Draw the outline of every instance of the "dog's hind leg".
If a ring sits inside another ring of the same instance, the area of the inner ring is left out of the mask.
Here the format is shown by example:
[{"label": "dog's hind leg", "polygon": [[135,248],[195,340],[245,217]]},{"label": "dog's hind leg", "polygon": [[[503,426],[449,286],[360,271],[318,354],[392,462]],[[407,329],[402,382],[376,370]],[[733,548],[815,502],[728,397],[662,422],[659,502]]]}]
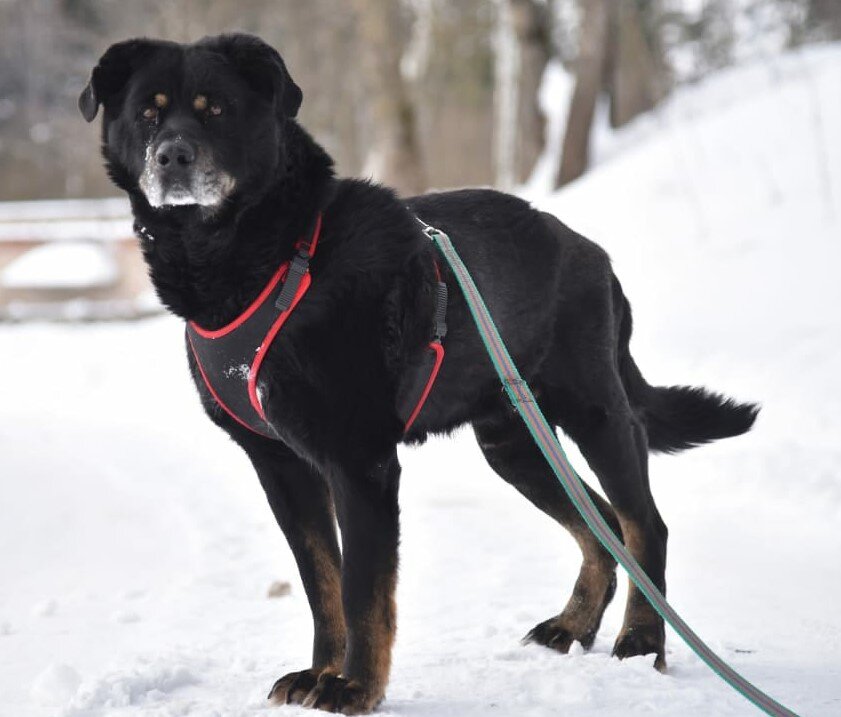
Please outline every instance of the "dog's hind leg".
[{"label": "dog's hind leg", "polygon": [[[539,383],[544,392],[541,402],[547,416],[576,442],[599,481],[620,525],[624,544],[659,589],[665,593],[665,576],[667,529],[656,507],[650,490],[648,472],[648,439],[643,421],[644,413],[636,411],[620,373],[620,358],[627,350],[631,332],[629,307],[605,252],[581,239],[575,249],[569,251],[565,266],[551,353],[541,368]],[[664,646],[665,636],[663,621],[635,586],[631,585],[622,629],[614,647],[614,654],[623,657],[653,653],[657,654],[655,667],[665,668]],[[560,236],[564,231],[556,226]]]},{"label": "dog's hind leg", "polygon": [[[583,555],[583,562],[571,596],[561,613],[537,625],[528,634],[524,640],[544,645],[563,653],[568,651],[573,641],[579,641],[586,649],[592,645],[604,612],[614,594],[616,585],[615,561],[600,545],[570,501],[519,417],[513,414],[508,406],[502,406],[496,414],[473,424],[478,443],[487,461],[497,474],[514,487],[540,509],[568,529],[576,540]],[[591,496],[610,525],[619,535],[619,525],[609,505],[597,494],[590,491]]]},{"label": "dog's hind leg", "polygon": [[341,561],[335,527],[333,503],[327,483],[315,470],[280,443],[247,435],[241,442],[256,470],[276,519],[285,535],[295,558],[313,615],[314,631],[312,666],[307,669],[290,673],[276,681],[268,698],[278,704],[301,703],[314,687],[321,676],[327,674],[337,675],[341,670],[345,652],[346,636],[342,606],[340,577]]},{"label": "dog's hind leg", "polygon": [[[648,451],[645,430],[638,416],[626,405],[607,408],[600,424],[578,438],[579,447],[597,476],[619,519],[625,546],[662,593],[666,591],[665,577],[667,529],[657,509],[650,491],[648,476]],[[632,582],[630,585],[623,626],[614,646],[614,654],[621,658],[652,653],[656,654],[655,667],[661,670],[665,669],[665,634],[663,620]]]},{"label": "dog's hind leg", "polygon": [[[638,415],[632,410],[617,372],[608,366],[599,369],[594,361],[587,371],[575,372],[572,363],[568,365],[572,382],[566,390],[557,389],[551,392],[551,414],[568,435],[576,442],[589,465],[598,478],[620,525],[624,544],[659,589],[665,594],[665,576],[667,529],[657,509],[650,491],[648,472],[648,447],[645,429]],[[623,626],[614,646],[614,654],[621,658],[656,653],[655,667],[665,669],[664,643],[665,639],[663,620],[634,585],[630,584]]]}]

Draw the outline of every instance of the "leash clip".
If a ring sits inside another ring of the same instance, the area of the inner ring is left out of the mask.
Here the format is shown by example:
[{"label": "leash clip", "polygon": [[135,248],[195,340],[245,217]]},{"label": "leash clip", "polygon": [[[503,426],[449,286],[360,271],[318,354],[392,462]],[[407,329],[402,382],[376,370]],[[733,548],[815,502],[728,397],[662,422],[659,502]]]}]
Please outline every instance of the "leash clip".
[{"label": "leash clip", "polygon": [[433,226],[427,223],[415,214],[413,212],[413,215],[416,220],[422,227],[422,232],[425,236],[431,240],[434,240],[435,236],[442,234],[442,232]]}]

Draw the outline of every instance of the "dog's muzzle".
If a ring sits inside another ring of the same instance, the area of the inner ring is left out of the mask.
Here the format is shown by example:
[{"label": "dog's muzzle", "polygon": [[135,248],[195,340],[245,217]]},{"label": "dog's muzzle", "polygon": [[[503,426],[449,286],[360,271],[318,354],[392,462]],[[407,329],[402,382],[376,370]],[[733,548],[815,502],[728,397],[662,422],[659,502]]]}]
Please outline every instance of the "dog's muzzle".
[{"label": "dog's muzzle", "polygon": [[181,136],[175,136],[147,146],[144,168],[139,183],[150,205],[156,207],[181,205],[218,206],[232,193],[235,183],[233,177],[216,167],[209,155]]}]

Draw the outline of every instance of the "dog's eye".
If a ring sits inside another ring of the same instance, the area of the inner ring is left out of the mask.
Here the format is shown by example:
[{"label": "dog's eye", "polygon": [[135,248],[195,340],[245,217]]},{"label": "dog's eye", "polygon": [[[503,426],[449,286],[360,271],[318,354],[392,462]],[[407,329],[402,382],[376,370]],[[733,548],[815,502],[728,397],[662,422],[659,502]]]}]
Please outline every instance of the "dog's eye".
[{"label": "dog's eye", "polygon": [[222,108],[220,104],[215,102],[211,102],[205,94],[197,94],[193,100],[193,107],[197,113],[204,113],[210,116],[219,116],[222,112]]},{"label": "dog's eye", "polygon": [[151,101],[144,109],[142,114],[144,118],[149,121],[155,120],[158,116],[160,111],[168,106],[169,100],[168,96],[162,92],[158,92],[152,97]]}]

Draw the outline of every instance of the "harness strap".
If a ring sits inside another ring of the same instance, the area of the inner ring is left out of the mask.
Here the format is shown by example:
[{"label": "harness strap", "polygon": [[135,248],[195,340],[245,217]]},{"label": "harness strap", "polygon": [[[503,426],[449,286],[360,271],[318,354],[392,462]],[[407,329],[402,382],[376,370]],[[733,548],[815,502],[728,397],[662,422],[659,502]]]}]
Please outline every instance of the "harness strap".
[{"label": "harness strap", "polygon": [[422,409],[436,380],[445,356],[445,351],[442,341],[447,332],[446,317],[448,298],[448,289],[442,278],[438,262],[434,260],[434,265],[437,282],[435,290],[436,304],[433,321],[433,338],[428,344],[420,366],[414,373],[414,379],[400,402],[398,412],[404,423],[404,434],[409,431]]},{"label": "harness strap", "polygon": [[546,420],[528,385],[522,378],[507,349],[469,272],[446,234],[418,219],[423,226],[425,234],[436,244],[452,269],[492,363],[510,401],[525,423],[535,442],[558,479],[566,493],[593,533],[605,548],[624,569],[652,606],[698,656],[717,674],[734,689],[765,713],[774,717],[798,717],[795,713],[760,690],[739,674],[707,646],[671,606],[602,517],[568,459],[555,433]]},{"label": "harness strap", "polygon": [[320,234],[322,216],[319,212],[311,241],[300,240],[296,245],[297,252],[290,263],[286,279],[280,294],[275,302],[275,307],[282,312],[287,311],[290,307],[304,276],[308,273],[310,260],[315,252]]}]

